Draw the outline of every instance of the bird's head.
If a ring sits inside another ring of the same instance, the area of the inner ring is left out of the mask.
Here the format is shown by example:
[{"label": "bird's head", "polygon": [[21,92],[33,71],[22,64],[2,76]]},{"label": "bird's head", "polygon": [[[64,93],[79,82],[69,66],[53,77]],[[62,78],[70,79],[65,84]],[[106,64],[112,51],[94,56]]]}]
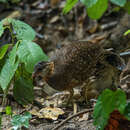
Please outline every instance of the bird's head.
[{"label": "bird's head", "polygon": [[126,66],[122,58],[116,54],[112,52],[108,52],[110,53],[106,53],[105,56],[105,61],[113,67],[119,69],[117,70],[122,71]]},{"label": "bird's head", "polygon": [[46,61],[42,61],[38,63],[35,65],[34,71],[32,75],[34,83],[34,85],[42,86],[40,85],[44,84],[42,82],[46,81],[49,76],[49,74],[50,76],[54,69],[54,64],[55,63]]}]

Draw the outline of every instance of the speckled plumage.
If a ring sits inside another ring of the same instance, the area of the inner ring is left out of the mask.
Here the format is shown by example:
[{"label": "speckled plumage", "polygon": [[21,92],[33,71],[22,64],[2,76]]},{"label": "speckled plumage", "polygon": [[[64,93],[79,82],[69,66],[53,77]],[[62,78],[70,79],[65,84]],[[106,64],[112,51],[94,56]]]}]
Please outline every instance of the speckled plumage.
[{"label": "speckled plumage", "polygon": [[98,60],[101,60],[101,58],[103,54],[103,49],[99,46],[101,45],[97,44],[93,45],[93,43],[87,42],[81,42],[77,41],[79,42],[72,42],[59,50],[54,57],[51,57],[51,61],[54,62],[54,72],[48,77],[48,81],[47,81],[49,85],[58,90],[65,90],[69,88],[71,88],[70,89],[79,84],[80,84],[92,75],[93,75],[95,70],[94,69]]},{"label": "speckled plumage", "polygon": [[[69,43],[55,53],[55,55],[50,58],[50,62],[53,63],[53,68],[51,64],[50,72],[49,70],[46,75],[45,73],[43,79],[53,88],[60,91],[65,90],[72,90],[72,88],[82,84],[87,81],[91,76],[95,76],[96,77],[97,87],[100,87],[101,82],[104,90],[106,85],[108,89],[110,85],[111,88],[113,77],[115,76],[116,81],[117,79],[117,74],[118,70],[117,68],[118,66],[122,66],[122,63],[119,57],[115,54],[111,52],[106,51],[102,48],[100,44],[92,43],[84,41],[75,41]],[[41,71],[45,69],[45,64],[44,64],[39,67],[38,63],[35,68],[34,78],[35,77],[39,76],[36,74],[41,73],[40,75],[42,78],[43,72]],[[105,71],[103,70],[108,71],[108,75],[107,76],[107,72],[102,72]],[[106,82],[106,80],[111,80],[110,82]],[[107,77],[103,78],[103,76],[104,75]],[[105,82],[102,80],[105,79]],[[110,70],[108,69],[112,69],[112,71]],[[88,85],[88,89],[90,85]]]}]

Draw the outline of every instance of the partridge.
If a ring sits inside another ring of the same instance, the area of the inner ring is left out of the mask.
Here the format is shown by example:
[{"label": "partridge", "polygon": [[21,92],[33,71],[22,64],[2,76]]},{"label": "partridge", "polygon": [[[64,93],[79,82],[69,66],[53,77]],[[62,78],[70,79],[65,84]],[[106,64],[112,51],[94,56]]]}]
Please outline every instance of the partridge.
[{"label": "partridge", "polygon": [[[97,94],[93,94],[99,92],[107,88],[117,87],[118,85],[118,78],[120,71],[124,65],[124,64],[121,59],[118,55],[112,52],[104,50],[101,46],[100,44],[93,43],[86,41],[75,41],[69,43],[57,51],[55,55],[50,58],[50,61],[46,62],[42,61],[38,63],[35,67],[33,75],[33,77],[35,85],[39,85],[39,81],[44,81],[49,85],[45,88],[44,88],[46,93],[49,94],[58,91],[68,90],[72,93],[73,88],[77,86],[81,85],[85,83],[85,86],[83,90],[83,95],[89,95],[91,98],[91,94],[95,95]],[[92,77],[94,77],[93,79],[92,81]],[[88,98],[88,96],[85,97]],[[90,95],[89,93],[90,90]]]}]

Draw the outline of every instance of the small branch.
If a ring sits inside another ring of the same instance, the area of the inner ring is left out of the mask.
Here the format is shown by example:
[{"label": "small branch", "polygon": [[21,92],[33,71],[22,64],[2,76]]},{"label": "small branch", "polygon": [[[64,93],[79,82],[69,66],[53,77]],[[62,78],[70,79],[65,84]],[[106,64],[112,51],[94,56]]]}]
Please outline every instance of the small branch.
[{"label": "small branch", "polygon": [[82,111],[72,115],[67,118],[58,125],[51,130],[57,130],[62,126],[68,121],[73,118],[80,115],[81,114],[87,113],[93,111],[93,107],[92,109],[86,109]]}]

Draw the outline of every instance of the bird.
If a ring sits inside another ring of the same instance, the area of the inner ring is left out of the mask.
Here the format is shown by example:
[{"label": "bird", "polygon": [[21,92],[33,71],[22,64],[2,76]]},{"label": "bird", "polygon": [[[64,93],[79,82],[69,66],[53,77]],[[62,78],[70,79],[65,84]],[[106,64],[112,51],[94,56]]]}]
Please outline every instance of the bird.
[{"label": "bird", "polygon": [[[44,88],[47,94],[49,95],[53,93],[54,92],[67,90],[68,91],[73,95],[73,88],[77,86],[83,85],[83,94],[81,95],[84,95],[86,99],[90,99],[91,95],[97,95],[103,90],[106,88],[111,88],[114,86],[118,87],[118,77],[121,70],[124,66],[124,63],[120,57],[120,56],[112,52],[105,50],[100,44],[96,43],[92,43],[88,41],[71,41],[66,44],[61,48],[51,57],[49,61],[42,61],[36,64],[34,69],[33,76],[33,80],[35,85],[37,86],[41,81],[45,81],[48,85]],[[92,94],[89,94],[89,90],[90,92]]]}]

